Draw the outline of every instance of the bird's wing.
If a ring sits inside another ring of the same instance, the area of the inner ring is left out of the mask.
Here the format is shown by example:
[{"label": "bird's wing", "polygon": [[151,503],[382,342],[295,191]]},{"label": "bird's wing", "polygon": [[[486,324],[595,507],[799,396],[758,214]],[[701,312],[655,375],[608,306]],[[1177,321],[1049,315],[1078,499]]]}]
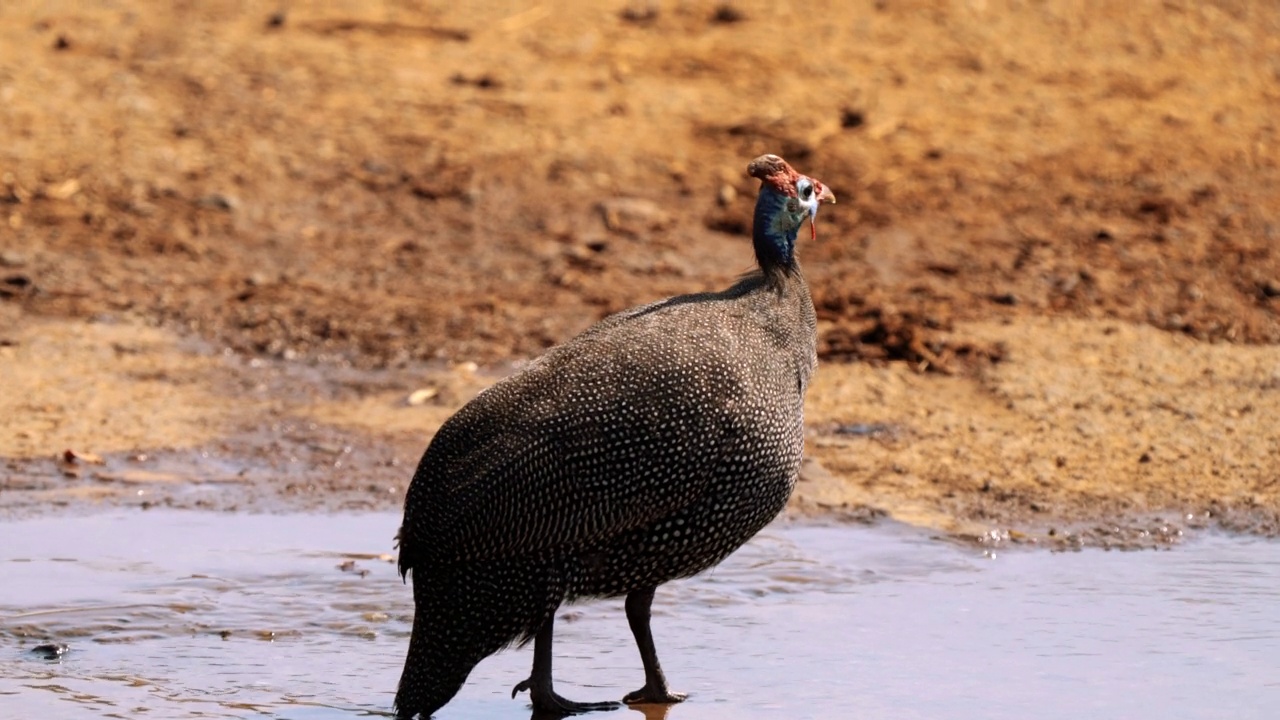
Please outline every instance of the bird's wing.
[{"label": "bird's wing", "polygon": [[740,431],[731,408],[745,400],[733,375],[701,349],[697,364],[681,363],[678,358],[629,357],[624,353],[582,353],[565,358],[550,357],[481,394],[440,429],[418,467],[406,501],[401,538],[401,571],[429,559],[434,565],[541,551],[558,546],[589,546],[672,513],[694,502],[707,491],[728,437]]}]

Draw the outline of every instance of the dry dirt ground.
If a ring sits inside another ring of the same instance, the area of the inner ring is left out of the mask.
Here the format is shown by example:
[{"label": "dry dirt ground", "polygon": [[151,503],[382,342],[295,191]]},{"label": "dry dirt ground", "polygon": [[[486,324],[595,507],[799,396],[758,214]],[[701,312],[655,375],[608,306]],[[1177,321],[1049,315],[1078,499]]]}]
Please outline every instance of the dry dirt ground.
[{"label": "dry dirt ground", "polygon": [[817,241],[800,248],[819,312],[822,365],[809,398],[810,450],[796,509],[899,519],[993,542],[1149,544],[1201,525],[1276,533],[1280,492],[1280,4],[1259,2],[877,1],[785,5],[772,2],[426,2],[14,2],[0,6],[0,512],[23,513],[109,502],[237,507],[395,507],[430,432],[467,398],[514,366],[614,310],[666,295],[724,285],[750,265],[751,156],[775,151],[833,187],[842,202],[823,211]]}]

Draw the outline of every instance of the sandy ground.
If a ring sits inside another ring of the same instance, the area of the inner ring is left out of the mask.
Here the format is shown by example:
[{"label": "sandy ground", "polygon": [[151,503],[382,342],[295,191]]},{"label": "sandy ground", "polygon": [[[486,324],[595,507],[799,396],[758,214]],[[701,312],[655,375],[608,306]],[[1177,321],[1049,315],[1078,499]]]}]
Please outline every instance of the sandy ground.
[{"label": "sandy ground", "polygon": [[809,399],[810,455],[795,503],[797,510],[895,518],[990,542],[1149,544],[1201,525],[1275,534],[1280,513],[1280,5],[1245,2],[848,2],[801,10],[766,2],[471,3],[446,10],[421,3],[118,3],[7,2],[0,16],[0,512],[25,513],[111,502],[232,508],[394,507],[433,428],[484,385],[611,311],[670,294],[722,286],[751,264],[747,235],[754,187],[742,170],[753,155],[776,151],[834,188],[842,203],[823,210],[818,241],[800,248],[819,312],[821,367]]}]

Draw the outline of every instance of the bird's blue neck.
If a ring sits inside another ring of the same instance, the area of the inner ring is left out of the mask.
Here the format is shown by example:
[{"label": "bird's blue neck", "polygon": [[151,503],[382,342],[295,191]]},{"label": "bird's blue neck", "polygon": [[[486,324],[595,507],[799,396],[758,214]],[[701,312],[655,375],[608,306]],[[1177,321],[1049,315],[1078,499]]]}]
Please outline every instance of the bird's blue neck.
[{"label": "bird's blue neck", "polygon": [[804,213],[793,211],[795,200],[764,184],[760,189],[754,213],[753,226],[753,244],[758,263],[766,275],[789,271],[795,268],[794,249],[798,231],[804,219]]}]

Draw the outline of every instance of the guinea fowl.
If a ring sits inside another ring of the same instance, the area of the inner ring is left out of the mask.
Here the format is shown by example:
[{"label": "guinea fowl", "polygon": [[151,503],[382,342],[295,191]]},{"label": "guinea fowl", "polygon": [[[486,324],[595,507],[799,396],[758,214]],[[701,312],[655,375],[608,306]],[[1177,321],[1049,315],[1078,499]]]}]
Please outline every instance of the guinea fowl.
[{"label": "guinea fowl", "polygon": [[753,217],[753,244],[759,268],[725,290],[679,296],[614,314],[478,395],[442,426],[421,459],[407,493],[399,539],[401,576],[412,572],[415,613],[407,658],[394,703],[399,717],[428,716],[455,696],[477,662],[505,647],[534,640],[533,672],[511,692],[529,690],[534,709],[562,715],[618,707],[618,702],[579,703],[558,696],[551,680],[554,613],[564,601],[626,595],[625,611],[642,659],[646,684],[623,698],[625,703],[675,703],[686,697],[670,690],[659,663],[650,630],[650,610],[656,586],[711,568],[751,538],[782,510],[796,482],[803,446],[803,400],[815,363],[815,309],[793,250],[798,232],[807,217],[812,228],[820,202],[835,198],[821,182],[799,174],[780,157],[765,154],[749,163],[748,174],[762,181]]}]

